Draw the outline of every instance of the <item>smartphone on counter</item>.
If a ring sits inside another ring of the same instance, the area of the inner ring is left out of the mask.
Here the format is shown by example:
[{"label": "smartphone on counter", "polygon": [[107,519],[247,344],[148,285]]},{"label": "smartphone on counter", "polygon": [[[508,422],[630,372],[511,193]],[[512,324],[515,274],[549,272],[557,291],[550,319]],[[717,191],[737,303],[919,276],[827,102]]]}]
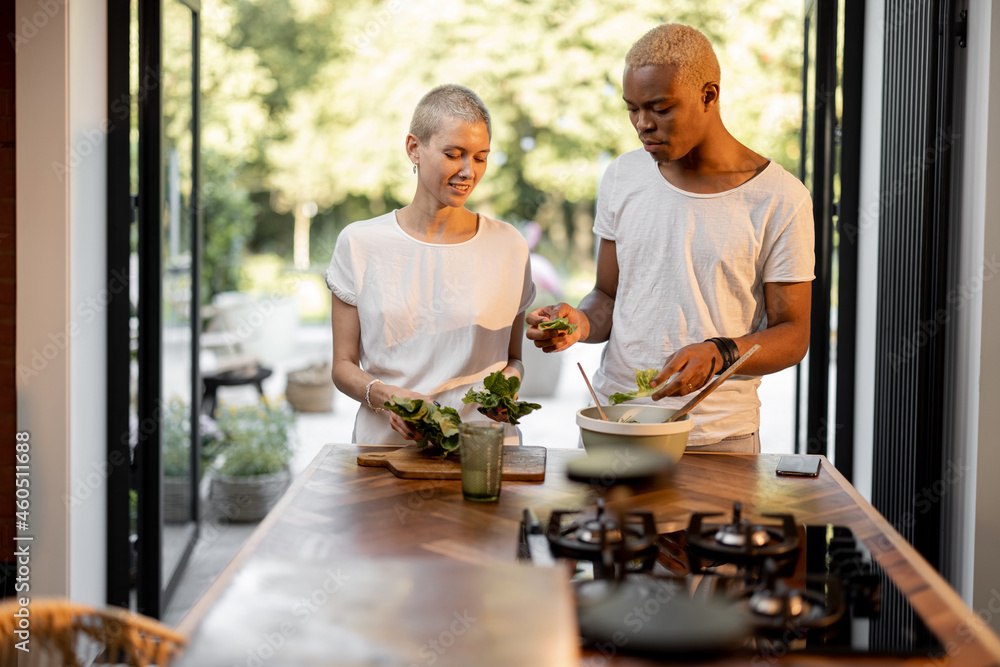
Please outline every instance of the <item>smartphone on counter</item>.
[{"label": "smartphone on counter", "polygon": [[822,460],[818,457],[804,456],[782,456],[779,461],[776,470],[777,475],[814,477],[818,476]]}]

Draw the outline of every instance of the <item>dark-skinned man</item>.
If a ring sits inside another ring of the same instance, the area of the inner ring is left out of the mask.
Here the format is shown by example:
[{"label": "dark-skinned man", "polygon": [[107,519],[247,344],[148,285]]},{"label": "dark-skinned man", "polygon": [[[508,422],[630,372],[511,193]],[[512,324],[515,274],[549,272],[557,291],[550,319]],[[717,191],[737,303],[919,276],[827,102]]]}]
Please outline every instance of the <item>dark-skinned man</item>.
[{"label": "dark-skinned man", "polygon": [[[720,69],[714,50],[703,34],[688,26],[667,23],[647,32],[628,52],[623,78],[624,101],[643,148],[619,156],[608,168],[600,186],[594,230],[599,239],[595,288],[574,308],[565,303],[539,308],[527,315],[527,337],[546,352],[559,352],[578,342],[607,343],[592,385],[603,403],[612,393],[636,390],[635,369],[658,368],[652,399],[678,407],[755,343],[761,347],[735,375],[695,408],[688,449],[704,451],[759,452],[759,377],[798,364],[809,347],[810,287],[814,269],[812,203],[807,189],[781,166],[746,147],[728,132],[720,116]],[[564,316],[579,328],[573,333],[539,330],[538,323]]]}]

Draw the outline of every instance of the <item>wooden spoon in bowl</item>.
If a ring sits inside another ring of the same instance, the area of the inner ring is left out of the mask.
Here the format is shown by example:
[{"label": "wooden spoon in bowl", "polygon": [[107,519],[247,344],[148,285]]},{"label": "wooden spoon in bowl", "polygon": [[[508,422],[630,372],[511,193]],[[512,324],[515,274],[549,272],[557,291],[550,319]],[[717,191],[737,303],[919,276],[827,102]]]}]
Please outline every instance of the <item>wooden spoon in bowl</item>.
[{"label": "wooden spoon in bowl", "polygon": [[577,364],[580,371],[592,396],[593,399],[602,420],[609,421],[601,406],[597,397],[581,364],[578,362]]}]

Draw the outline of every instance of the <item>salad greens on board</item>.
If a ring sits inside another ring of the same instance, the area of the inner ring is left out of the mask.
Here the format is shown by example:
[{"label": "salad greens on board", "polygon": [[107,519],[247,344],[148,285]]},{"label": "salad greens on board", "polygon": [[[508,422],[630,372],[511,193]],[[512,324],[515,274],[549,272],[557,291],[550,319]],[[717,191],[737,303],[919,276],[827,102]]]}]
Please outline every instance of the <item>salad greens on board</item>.
[{"label": "salad greens on board", "polygon": [[410,399],[393,396],[391,401],[386,401],[383,406],[398,415],[406,422],[414,425],[424,438],[415,442],[419,449],[429,447],[442,449],[439,457],[443,458],[459,449],[459,427],[461,420],[459,414],[454,408],[437,406],[433,402],[429,403],[422,399]]},{"label": "salad greens on board", "polygon": [[478,403],[483,410],[488,410],[501,408],[506,409],[507,421],[512,424],[518,424],[520,418],[536,410],[541,408],[540,404],[515,400],[520,386],[520,380],[516,376],[506,377],[501,371],[497,371],[484,378],[484,390],[477,392],[471,387],[463,399],[463,404]]}]

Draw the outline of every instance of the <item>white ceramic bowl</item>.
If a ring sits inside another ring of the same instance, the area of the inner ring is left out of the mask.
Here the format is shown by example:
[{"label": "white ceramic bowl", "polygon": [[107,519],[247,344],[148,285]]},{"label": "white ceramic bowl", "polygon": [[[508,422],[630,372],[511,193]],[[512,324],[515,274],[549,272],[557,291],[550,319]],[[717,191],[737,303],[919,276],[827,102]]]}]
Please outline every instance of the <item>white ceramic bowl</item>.
[{"label": "white ceramic bowl", "polygon": [[[609,421],[602,421],[596,407],[583,408],[577,412],[576,421],[580,428],[584,447],[588,452],[630,445],[651,448],[668,456],[673,463],[677,462],[684,452],[693,423],[690,413],[675,422],[665,422],[676,410],[665,406],[655,405],[630,405],[626,403],[615,406],[602,406]],[[620,423],[616,420],[631,410],[636,410],[631,417],[636,423]]]}]

